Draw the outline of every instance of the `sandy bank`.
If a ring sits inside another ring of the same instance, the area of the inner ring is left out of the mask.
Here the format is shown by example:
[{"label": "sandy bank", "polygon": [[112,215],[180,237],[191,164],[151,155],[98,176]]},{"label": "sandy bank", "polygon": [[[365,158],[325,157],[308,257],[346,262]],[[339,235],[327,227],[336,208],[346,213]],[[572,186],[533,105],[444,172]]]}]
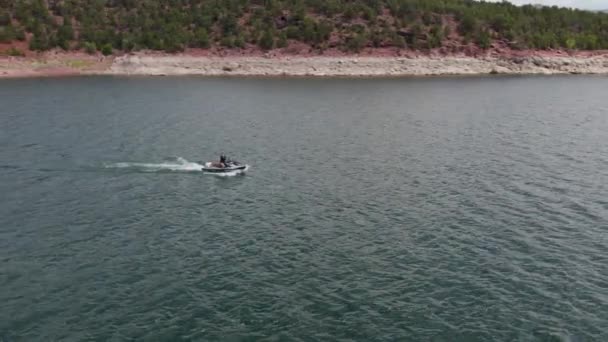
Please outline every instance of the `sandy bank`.
[{"label": "sandy bank", "polygon": [[83,55],[56,54],[35,59],[8,57],[0,58],[0,77],[56,76],[63,75],[167,75],[238,76],[316,76],[321,77],[344,76],[363,77],[447,75],[512,74],[608,74],[608,54],[589,56],[510,56],[506,57],[426,56],[400,57],[377,57],[337,56],[292,57],[232,56],[228,57],[177,55],[128,55],[106,58]]},{"label": "sandy bank", "polygon": [[107,73],[112,65],[114,58],[98,56],[93,56],[83,53],[48,53],[33,57],[0,57],[0,78],[12,78],[33,77],[56,76],[83,75],[102,74]]}]

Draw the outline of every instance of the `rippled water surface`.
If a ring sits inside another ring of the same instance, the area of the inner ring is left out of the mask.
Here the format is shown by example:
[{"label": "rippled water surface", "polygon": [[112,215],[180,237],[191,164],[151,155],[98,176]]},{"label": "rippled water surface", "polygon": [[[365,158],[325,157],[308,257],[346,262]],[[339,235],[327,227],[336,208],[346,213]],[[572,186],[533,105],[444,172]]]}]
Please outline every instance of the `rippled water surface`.
[{"label": "rippled water surface", "polygon": [[[89,78],[0,80],[0,341],[96,340],[315,341],[488,341],[493,340],[608,341],[608,78],[584,76],[358,80],[153,78]],[[200,163],[217,157],[222,150],[251,166],[245,175],[221,177],[200,173]]]}]

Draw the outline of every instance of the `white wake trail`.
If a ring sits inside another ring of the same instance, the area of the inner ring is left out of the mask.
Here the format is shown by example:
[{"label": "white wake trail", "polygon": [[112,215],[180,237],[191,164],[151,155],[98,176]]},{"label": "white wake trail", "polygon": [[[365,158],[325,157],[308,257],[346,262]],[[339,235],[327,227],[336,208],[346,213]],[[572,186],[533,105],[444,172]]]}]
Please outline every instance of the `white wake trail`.
[{"label": "white wake trail", "polygon": [[[202,172],[204,165],[200,163],[189,161],[181,157],[174,157],[160,163],[125,162],[121,162],[106,164],[105,167],[111,169],[129,169],[141,172],[198,172]],[[248,166],[243,170],[238,170],[222,173],[212,173],[204,172],[207,174],[222,177],[230,177],[242,174],[250,168]]]},{"label": "white wake trail", "polygon": [[185,171],[183,172],[202,171],[203,165],[195,162],[191,162],[181,157],[177,157],[172,160],[165,161],[160,163],[152,163],[130,162],[121,162],[109,164],[106,165],[106,169],[107,168],[134,169],[151,172],[158,171]]}]

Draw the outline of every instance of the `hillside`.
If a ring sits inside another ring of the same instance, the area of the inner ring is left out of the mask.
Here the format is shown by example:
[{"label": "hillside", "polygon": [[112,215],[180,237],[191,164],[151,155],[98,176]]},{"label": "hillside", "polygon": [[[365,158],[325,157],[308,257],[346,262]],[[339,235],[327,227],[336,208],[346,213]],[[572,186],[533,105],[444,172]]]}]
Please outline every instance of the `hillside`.
[{"label": "hillside", "polygon": [[553,7],[515,6],[508,3],[487,3],[463,0],[153,0],[0,0],[0,49],[17,56],[22,50],[43,51],[56,48],[110,54],[117,51],[156,50],[170,52],[179,52],[189,48],[253,51],[277,49],[286,53],[298,54],[304,52],[321,53],[329,49],[355,53],[367,48],[382,48],[416,50],[439,49],[443,52],[450,53],[473,49],[503,48],[516,50],[531,49],[570,49],[587,50],[608,49],[608,14]]}]

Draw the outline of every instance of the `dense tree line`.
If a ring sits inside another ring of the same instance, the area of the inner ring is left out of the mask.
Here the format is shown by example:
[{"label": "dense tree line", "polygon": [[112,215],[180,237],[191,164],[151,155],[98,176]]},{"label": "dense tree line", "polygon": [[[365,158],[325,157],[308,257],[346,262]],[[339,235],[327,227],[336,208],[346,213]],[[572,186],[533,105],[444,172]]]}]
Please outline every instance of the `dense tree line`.
[{"label": "dense tree line", "polygon": [[500,42],[516,49],[608,49],[608,14],[554,7],[516,6],[506,3],[487,3],[468,0],[191,0],[0,0],[0,42],[28,41],[30,50],[45,50],[58,47],[66,50],[81,49],[91,52],[98,50],[108,55],[114,50],[126,51],[148,49],[176,52],[188,48],[208,48],[214,46],[229,48],[242,48],[254,44],[265,50],[284,47],[295,41],[305,43],[316,49],[338,48],[357,52],[365,47],[394,47],[414,49],[425,49],[446,46],[447,42],[462,44],[474,44],[482,48],[489,48],[493,42]]}]

